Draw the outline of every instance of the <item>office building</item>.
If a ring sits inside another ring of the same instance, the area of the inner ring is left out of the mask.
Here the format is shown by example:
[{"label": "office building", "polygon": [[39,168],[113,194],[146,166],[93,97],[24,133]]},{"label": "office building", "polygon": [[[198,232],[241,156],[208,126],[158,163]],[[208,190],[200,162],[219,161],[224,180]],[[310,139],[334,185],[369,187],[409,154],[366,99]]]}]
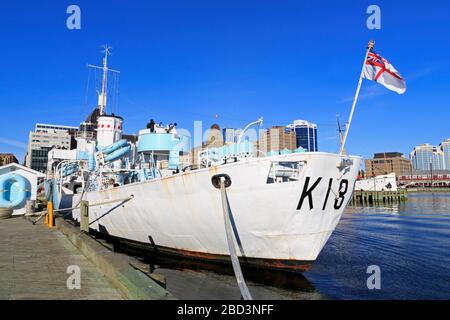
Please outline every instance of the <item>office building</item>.
[{"label": "office building", "polygon": [[19,163],[17,159],[14,155],[15,154],[7,153],[0,153],[0,166],[9,165],[7,164],[15,163]]},{"label": "office building", "polygon": [[233,143],[237,143],[240,135],[242,133],[242,129],[228,128],[224,128],[222,131],[223,135],[224,143],[228,145],[229,144]]},{"label": "office building", "polygon": [[445,170],[450,170],[450,138],[448,139],[447,139],[440,144],[438,148],[441,152],[443,156],[443,165]]},{"label": "office building", "polygon": [[70,150],[76,148],[76,142],[75,137],[78,127],[44,124],[36,124],[34,133],[30,131],[28,147],[25,164],[27,167],[40,172],[45,172],[47,168],[48,157],[48,153],[52,148]]},{"label": "office building", "polygon": [[[435,146],[428,144],[421,144],[421,145],[414,147],[413,151],[410,153],[410,157],[412,164],[414,170],[424,170],[422,171],[431,170],[445,170],[444,161],[444,152],[439,148]],[[446,143],[444,142],[443,148],[446,148]]]},{"label": "office building", "polygon": [[397,176],[407,175],[411,173],[412,168],[411,161],[404,157],[402,153],[398,152],[387,152],[383,153],[375,153],[373,159],[365,159],[366,176],[371,177],[393,173]]},{"label": "office building", "polygon": [[194,167],[197,168],[199,164],[199,158],[198,156],[200,152],[209,148],[218,148],[224,146],[224,137],[219,125],[214,123],[207,132],[207,139],[200,145],[192,148],[188,156],[190,164]]},{"label": "office building", "polygon": [[259,138],[258,145],[258,149],[264,154],[273,153],[279,152],[285,149],[289,150],[293,150],[297,149],[296,140],[296,135],[295,131],[289,128],[282,126],[274,126],[261,133]]},{"label": "office building", "polygon": [[302,147],[304,149],[309,152],[318,152],[317,129],[317,125],[309,122],[305,120],[296,120],[291,124],[286,127],[295,131],[296,139],[296,148]]}]

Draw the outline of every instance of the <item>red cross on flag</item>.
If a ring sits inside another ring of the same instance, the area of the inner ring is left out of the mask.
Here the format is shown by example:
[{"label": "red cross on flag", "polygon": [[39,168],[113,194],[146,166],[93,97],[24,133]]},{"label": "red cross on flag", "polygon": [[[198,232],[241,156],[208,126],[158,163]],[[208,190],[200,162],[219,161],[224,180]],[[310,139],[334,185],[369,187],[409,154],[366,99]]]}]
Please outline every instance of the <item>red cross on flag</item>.
[{"label": "red cross on flag", "polygon": [[398,94],[402,94],[406,92],[406,82],[395,68],[385,59],[376,53],[371,49],[368,54],[363,73],[364,78],[369,80],[373,80],[381,84],[387,88],[398,93]]}]

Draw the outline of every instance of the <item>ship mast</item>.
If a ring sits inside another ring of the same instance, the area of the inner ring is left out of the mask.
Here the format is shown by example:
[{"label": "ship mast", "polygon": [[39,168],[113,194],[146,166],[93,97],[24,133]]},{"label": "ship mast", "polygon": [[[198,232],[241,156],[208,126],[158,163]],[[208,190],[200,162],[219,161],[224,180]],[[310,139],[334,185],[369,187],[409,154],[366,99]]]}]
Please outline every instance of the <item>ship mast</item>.
[{"label": "ship mast", "polygon": [[99,101],[100,115],[104,115],[105,114],[106,102],[107,84],[108,70],[107,64],[108,56],[110,54],[110,50],[111,48],[107,45],[105,45],[104,50],[105,55],[103,59],[103,71],[102,86],[102,90],[100,94]]},{"label": "ship mast", "polygon": [[98,97],[98,105],[100,113],[100,115],[105,115],[106,113],[107,97],[108,85],[107,87],[108,76],[108,72],[111,72],[119,74],[120,72],[116,70],[109,69],[108,66],[108,56],[111,55],[111,50],[112,48],[107,45],[103,45],[104,50],[102,51],[105,55],[103,59],[103,66],[101,67],[92,65],[88,65],[88,68],[89,67],[102,70],[103,73],[102,78],[102,83],[101,92],[99,92]]}]

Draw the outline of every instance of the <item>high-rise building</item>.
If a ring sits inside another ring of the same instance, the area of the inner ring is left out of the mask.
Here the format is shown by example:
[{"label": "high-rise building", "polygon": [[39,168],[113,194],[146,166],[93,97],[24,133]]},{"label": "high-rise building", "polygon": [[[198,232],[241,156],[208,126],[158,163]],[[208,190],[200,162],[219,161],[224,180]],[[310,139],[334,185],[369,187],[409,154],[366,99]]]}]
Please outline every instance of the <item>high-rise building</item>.
[{"label": "high-rise building", "polygon": [[444,165],[444,154],[442,150],[435,146],[428,144],[421,144],[421,145],[414,147],[413,151],[410,153],[410,157],[412,165],[415,170],[424,170],[424,171],[432,169],[433,170],[445,170]]},{"label": "high-rise building", "polygon": [[217,124],[213,124],[207,132],[208,132],[208,137],[206,141],[204,143],[204,147],[208,148],[221,147],[224,145],[224,139],[219,125]]},{"label": "high-rise building", "polygon": [[265,154],[272,152],[279,152],[285,149],[292,150],[297,149],[296,144],[296,136],[295,131],[289,128],[282,126],[274,126],[260,134],[258,145],[259,150]]},{"label": "high-rise building", "polygon": [[440,144],[438,148],[442,153],[444,159],[443,160],[444,169],[446,170],[450,170],[450,138],[448,139],[447,139]]},{"label": "high-rise building", "polygon": [[9,165],[7,164],[14,163],[19,163],[17,159],[14,155],[15,154],[7,153],[0,153],[0,166]]},{"label": "high-rise building", "polygon": [[67,126],[46,124],[36,124],[34,133],[30,131],[28,147],[25,164],[28,167],[40,172],[45,172],[47,168],[48,156],[48,152],[54,148],[70,150],[76,146],[75,137],[78,127]]},{"label": "high-rise building", "polygon": [[229,128],[225,128],[222,130],[224,142],[226,144],[237,143],[240,135],[242,133],[242,129]]},{"label": "high-rise building", "polygon": [[411,161],[405,158],[402,153],[398,152],[387,152],[383,153],[375,153],[373,159],[365,159],[366,176],[371,177],[393,173],[397,176],[407,175],[411,173]]},{"label": "high-rise building", "polygon": [[208,131],[208,135],[207,140],[200,145],[192,148],[189,154],[189,160],[191,164],[195,167],[199,165],[199,159],[198,154],[202,151],[209,148],[218,148],[224,146],[224,138],[221,130],[219,124],[213,124]]},{"label": "high-rise building", "polygon": [[305,120],[296,120],[291,124],[286,127],[295,131],[296,139],[296,146],[297,148],[301,147],[307,151],[312,152],[318,152],[317,129],[317,125],[309,122]]}]

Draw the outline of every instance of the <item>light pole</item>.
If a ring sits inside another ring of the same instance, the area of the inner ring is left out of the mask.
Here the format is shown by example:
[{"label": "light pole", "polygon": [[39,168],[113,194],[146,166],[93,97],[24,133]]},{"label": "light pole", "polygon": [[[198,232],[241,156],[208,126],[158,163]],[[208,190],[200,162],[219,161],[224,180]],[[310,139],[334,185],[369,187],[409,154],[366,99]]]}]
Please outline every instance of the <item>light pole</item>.
[{"label": "light pole", "polygon": [[431,160],[430,163],[430,169],[431,185],[431,189],[433,186],[433,164]]}]

